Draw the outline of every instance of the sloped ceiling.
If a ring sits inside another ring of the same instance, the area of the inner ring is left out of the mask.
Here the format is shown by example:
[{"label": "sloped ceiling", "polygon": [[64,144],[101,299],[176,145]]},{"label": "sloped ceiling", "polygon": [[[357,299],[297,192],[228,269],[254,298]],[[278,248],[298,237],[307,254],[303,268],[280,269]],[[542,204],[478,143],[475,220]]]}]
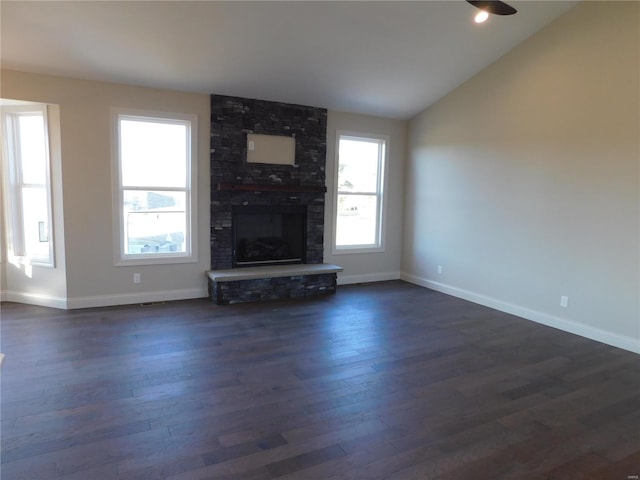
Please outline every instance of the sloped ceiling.
[{"label": "sloped ceiling", "polygon": [[203,93],[233,95],[317,106],[338,110],[396,118],[410,118],[496,60],[574,5],[575,1],[510,1],[520,12],[510,17],[492,16],[486,24],[476,25],[472,19],[477,10],[463,0],[435,1],[257,1],[137,1],[50,1],[40,2],[3,0],[0,4],[2,68]]}]

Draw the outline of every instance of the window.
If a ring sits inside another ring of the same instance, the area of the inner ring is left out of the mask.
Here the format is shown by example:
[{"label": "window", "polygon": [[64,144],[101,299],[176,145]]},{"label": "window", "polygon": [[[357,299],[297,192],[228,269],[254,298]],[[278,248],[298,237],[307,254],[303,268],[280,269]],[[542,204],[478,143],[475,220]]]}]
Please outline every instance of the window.
[{"label": "window", "polygon": [[195,261],[195,223],[194,218],[196,194],[195,142],[196,116],[150,114],[115,111],[116,131],[115,162],[117,185],[116,202],[118,242],[117,264],[173,263]]},{"label": "window", "polygon": [[383,215],[384,209],[383,194],[386,148],[389,137],[357,135],[338,132],[337,138],[336,187],[334,242],[334,253],[346,253],[383,251]]},{"label": "window", "polygon": [[15,106],[2,106],[3,150],[7,224],[8,238],[8,254],[10,262],[54,267],[52,220],[49,145],[46,105],[35,104]]}]

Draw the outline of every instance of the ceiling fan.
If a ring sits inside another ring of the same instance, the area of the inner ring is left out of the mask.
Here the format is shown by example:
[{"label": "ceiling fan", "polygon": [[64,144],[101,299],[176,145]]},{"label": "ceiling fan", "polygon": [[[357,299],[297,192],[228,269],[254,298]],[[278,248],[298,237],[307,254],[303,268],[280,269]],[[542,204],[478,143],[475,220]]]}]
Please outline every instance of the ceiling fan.
[{"label": "ceiling fan", "polygon": [[498,15],[512,15],[518,12],[516,9],[508,4],[498,0],[465,0],[469,3],[479,9],[488,13]]}]

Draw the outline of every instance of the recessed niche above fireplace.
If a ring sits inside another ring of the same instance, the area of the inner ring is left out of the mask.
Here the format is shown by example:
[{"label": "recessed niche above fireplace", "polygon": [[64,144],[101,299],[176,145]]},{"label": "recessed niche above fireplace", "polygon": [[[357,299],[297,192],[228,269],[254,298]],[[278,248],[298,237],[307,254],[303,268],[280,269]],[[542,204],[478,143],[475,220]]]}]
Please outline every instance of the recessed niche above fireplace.
[{"label": "recessed niche above fireplace", "polygon": [[247,133],[247,163],[277,164],[282,165],[295,165],[295,137],[276,135],[266,135]]},{"label": "recessed niche above fireplace", "polygon": [[306,207],[302,206],[234,206],[232,210],[233,240],[233,267],[241,267],[304,263],[306,262]]}]

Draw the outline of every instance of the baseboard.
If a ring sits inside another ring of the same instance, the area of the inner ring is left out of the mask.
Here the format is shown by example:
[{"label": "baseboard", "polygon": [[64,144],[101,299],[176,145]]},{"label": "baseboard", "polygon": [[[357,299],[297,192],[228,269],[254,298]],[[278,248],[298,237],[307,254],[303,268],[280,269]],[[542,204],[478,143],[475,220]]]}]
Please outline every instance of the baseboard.
[{"label": "baseboard", "polygon": [[67,309],[67,299],[63,297],[55,297],[49,295],[25,292],[7,291],[3,291],[1,297],[2,301],[21,303],[52,308],[63,309]]},{"label": "baseboard", "polygon": [[111,295],[104,295],[80,297],[72,297],[67,299],[67,309],[73,309],[88,308],[146,303],[204,298],[208,297],[208,292],[206,288],[191,289],[162,291],[131,293]]},{"label": "baseboard", "polygon": [[396,280],[400,279],[400,272],[385,272],[383,273],[366,274],[354,275],[348,275],[338,274],[337,279],[337,285],[344,285],[362,283]]},{"label": "baseboard", "polygon": [[604,330],[589,326],[506,302],[498,299],[430,280],[401,272],[400,278],[405,281],[479,304],[535,322],[587,338],[635,353],[640,354],[640,341],[631,337],[624,336]]},{"label": "baseboard", "polygon": [[208,297],[208,292],[206,288],[201,289],[192,289],[150,292],[132,293],[112,295],[103,295],[71,298],[54,297],[46,295],[21,292],[6,291],[2,292],[1,300],[60,309],[75,309],[146,303],[203,298]]}]

